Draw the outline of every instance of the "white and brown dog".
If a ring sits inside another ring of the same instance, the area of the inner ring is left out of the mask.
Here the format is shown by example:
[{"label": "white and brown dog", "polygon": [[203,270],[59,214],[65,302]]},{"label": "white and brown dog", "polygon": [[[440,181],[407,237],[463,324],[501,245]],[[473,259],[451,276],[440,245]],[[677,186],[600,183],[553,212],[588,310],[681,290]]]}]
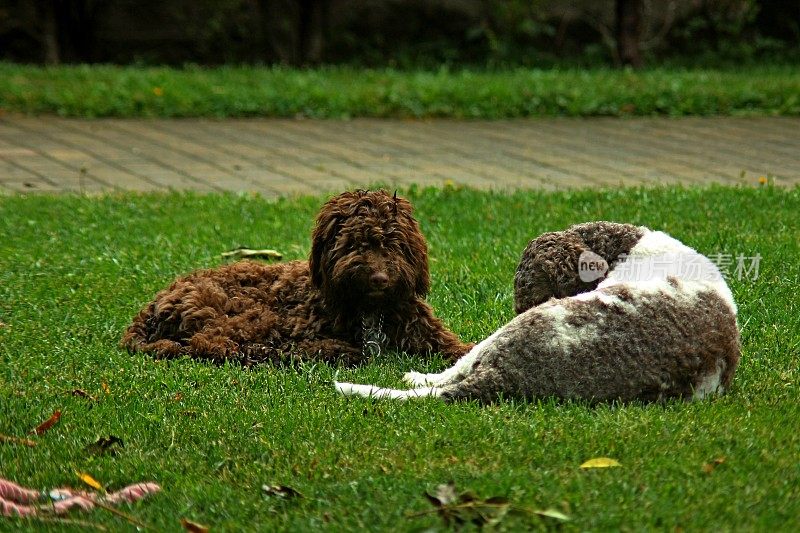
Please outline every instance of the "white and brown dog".
[{"label": "white and brown dog", "polygon": [[405,380],[415,388],[397,391],[369,385],[335,383],[338,391],[346,395],[400,399],[436,396],[448,402],[461,399],[488,402],[503,398],[529,399],[551,397],[592,401],[659,401],[671,398],[699,399],[728,389],[741,356],[736,304],[718,268],[707,258],[664,233],[626,224],[597,222],[575,225],[566,231],[547,233],[528,243],[515,277],[515,305],[518,315],[440,374],[406,373]]}]

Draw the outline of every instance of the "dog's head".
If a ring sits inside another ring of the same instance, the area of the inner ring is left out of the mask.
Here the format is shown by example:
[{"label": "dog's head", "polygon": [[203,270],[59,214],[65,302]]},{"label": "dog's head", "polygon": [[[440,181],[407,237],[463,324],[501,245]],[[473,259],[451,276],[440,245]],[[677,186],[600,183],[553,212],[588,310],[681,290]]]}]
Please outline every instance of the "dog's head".
[{"label": "dog's head", "polygon": [[408,201],[383,191],[360,191],[342,193],[326,202],[318,215],[312,237],[310,264],[312,282],[331,303],[373,307],[381,307],[414,295],[424,297],[428,292],[430,286],[426,243],[412,214],[412,207]]}]

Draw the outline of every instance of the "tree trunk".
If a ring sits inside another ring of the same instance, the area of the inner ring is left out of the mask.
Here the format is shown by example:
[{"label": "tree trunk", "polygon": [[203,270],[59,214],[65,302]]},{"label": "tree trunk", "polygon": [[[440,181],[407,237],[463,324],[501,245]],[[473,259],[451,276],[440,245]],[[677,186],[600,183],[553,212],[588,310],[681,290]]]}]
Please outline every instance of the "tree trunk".
[{"label": "tree trunk", "polygon": [[643,67],[643,60],[640,46],[643,30],[643,0],[616,0],[616,38],[618,55],[622,64],[638,68]]},{"label": "tree trunk", "polygon": [[41,39],[42,45],[44,63],[48,65],[56,65],[60,63],[60,53],[57,16],[56,17],[55,0],[46,0],[39,3],[39,16],[41,17],[42,29]]},{"label": "tree trunk", "polygon": [[295,45],[296,36],[293,29],[288,28],[282,23],[284,18],[290,16],[286,14],[288,9],[285,1],[277,0],[258,0],[257,4],[260,21],[260,50],[256,60],[265,63],[272,63],[276,62],[287,65],[294,63]]},{"label": "tree trunk", "polygon": [[297,55],[298,61],[301,65],[310,64],[316,64],[322,61],[329,22],[330,8],[328,0],[300,0],[299,5]]}]

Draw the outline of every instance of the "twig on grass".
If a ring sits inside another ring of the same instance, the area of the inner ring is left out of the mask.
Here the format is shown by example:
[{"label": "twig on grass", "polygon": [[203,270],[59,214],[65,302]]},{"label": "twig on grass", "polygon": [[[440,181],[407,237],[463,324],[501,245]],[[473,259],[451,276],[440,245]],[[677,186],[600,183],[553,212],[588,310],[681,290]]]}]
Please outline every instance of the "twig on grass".
[{"label": "twig on grass", "polygon": [[109,530],[105,526],[87,521],[78,519],[45,516],[41,515],[31,515],[26,519],[35,520],[42,522],[52,523],[64,525],[73,525],[86,528],[91,528],[100,531],[105,531]]},{"label": "twig on grass", "polygon": [[13,436],[9,436],[0,434],[0,443],[5,443],[18,444],[30,447],[34,447],[38,444],[34,441],[26,438],[22,438]]},{"label": "twig on grass", "polygon": [[152,529],[148,525],[142,522],[136,518],[129,514],[119,510],[111,506],[98,501],[94,501],[95,505],[112,513],[126,520],[130,523],[136,526],[141,529]]}]

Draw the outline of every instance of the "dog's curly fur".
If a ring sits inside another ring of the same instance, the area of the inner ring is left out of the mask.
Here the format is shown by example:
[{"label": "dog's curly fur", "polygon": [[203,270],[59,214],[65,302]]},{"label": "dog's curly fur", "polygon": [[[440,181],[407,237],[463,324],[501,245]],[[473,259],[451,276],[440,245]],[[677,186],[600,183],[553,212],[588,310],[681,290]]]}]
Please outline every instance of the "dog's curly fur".
[{"label": "dog's curly fur", "polygon": [[515,312],[519,314],[552,298],[562,298],[575,295],[595,289],[601,280],[587,281],[582,280],[578,273],[579,259],[584,252],[593,252],[605,260],[609,269],[613,269],[619,261],[627,255],[643,234],[642,229],[629,224],[600,221],[573,225],[565,231],[547,232],[530,241],[523,253],[515,275],[514,284]]},{"label": "dog's curly fur", "polygon": [[436,317],[425,299],[430,287],[427,246],[408,201],[381,191],[354,191],[341,194],[331,199],[322,207],[313,230],[310,260],[268,265],[245,261],[213,269],[199,270],[177,280],[141,310],[124,334],[122,344],[131,351],[150,352],[161,358],[187,355],[221,361],[232,359],[244,363],[306,359],[359,364],[364,358],[362,347],[365,320],[373,324],[383,323],[381,329],[386,336],[383,348],[400,350],[415,354],[440,352],[452,360],[468,351],[473,345],[463,343]]}]

